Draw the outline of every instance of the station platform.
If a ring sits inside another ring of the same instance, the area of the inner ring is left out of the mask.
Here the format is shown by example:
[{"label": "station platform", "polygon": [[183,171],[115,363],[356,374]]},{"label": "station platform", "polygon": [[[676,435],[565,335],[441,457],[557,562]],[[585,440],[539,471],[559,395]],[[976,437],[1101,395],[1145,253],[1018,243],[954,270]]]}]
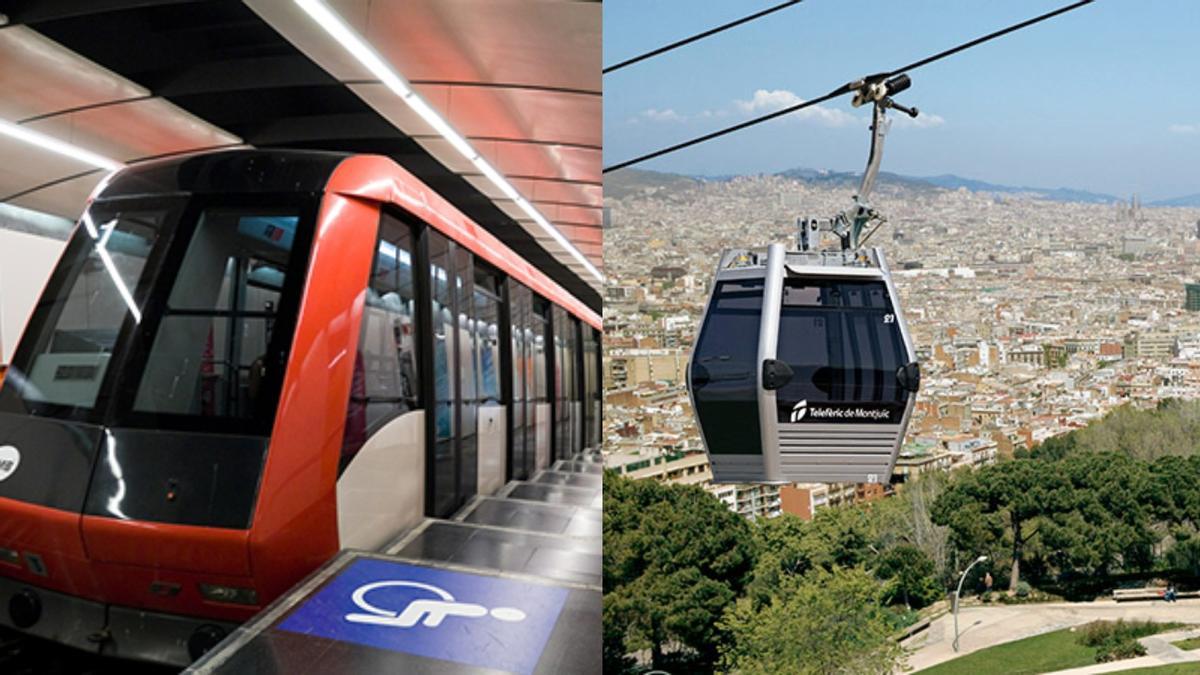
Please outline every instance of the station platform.
[{"label": "station platform", "polygon": [[519,673],[523,675],[602,672],[601,622],[602,612],[602,465],[597,454],[559,461],[525,481],[511,481],[495,495],[475,497],[450,519],[427,519],[379,552],[345,550],[243,626],[185,672],[211,674],[301,672],[314,675],[352,673]]}]

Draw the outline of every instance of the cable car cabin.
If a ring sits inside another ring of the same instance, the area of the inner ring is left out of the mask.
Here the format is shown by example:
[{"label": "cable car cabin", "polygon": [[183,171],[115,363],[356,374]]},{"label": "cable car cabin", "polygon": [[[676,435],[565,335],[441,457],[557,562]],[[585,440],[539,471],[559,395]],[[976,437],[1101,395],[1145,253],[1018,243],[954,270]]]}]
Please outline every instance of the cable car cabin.
[{"label": "cable car cabin", "polygon": [[879,249],[866,250],[860,260],[851,252],[787,252],[777,243],[764,252],[726,251],[721,259],[690,362],[688,385],[716,482],[888,482],[915,402],[920,372],[885,261]]},{"label": "cable car cabin", "polygon": [[599,443],[599,316],[388,158],[308,152],[239,150],[165,160],[122,170],[98,187],[37,305],[0,390],[0,623],[46,638],[116,656],[184,665],[344,547],[378,549],[426,516],[448,517],[470,499]]}]

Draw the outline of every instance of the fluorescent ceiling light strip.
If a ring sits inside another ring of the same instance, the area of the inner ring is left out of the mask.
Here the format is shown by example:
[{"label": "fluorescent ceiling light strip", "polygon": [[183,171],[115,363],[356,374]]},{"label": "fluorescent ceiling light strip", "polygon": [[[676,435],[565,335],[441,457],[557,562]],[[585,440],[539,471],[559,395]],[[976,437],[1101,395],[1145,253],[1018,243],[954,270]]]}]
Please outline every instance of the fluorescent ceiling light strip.
[{"label": "fluorescent ceiling light strip", "polygon": [[114,171],[124,166],[121,162],[105,157],[41,133],[4,120],[0,120],[0,133],[13,138],[103,169]]},{"label": "fluorescent ceiling light strip", "polygon": [[398,73],[360,36],[335,12],[320,0],[294,0],[297,4],[320,26],[375,76],[466,158],[507,197],[515,202],[536,223],[602,284],[605,280],[603,274],[547,219],[498,171],[487,162],[464,137],[460,134],[410,86],[406,79]]}]

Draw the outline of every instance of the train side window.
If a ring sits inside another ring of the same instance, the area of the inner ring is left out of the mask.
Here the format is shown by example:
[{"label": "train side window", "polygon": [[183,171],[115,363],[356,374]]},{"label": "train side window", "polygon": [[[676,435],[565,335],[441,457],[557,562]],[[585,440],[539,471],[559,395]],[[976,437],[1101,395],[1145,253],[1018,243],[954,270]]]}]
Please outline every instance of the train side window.
[{"label": "train side window", "polygon": [[510,478],[526,478],[527,452],[533,452],[534,421],[533,412],[532,378],[529,372],[532,346],[529,334],[530,291],[518,282],[509,279],[509,300],[511,323],[512,351],[512,433],[510,438],[512,453],[509,466]]},{"label": "train side window", "polygon": [[343,468],[370,436],[395,418],[419,407],[416,322],[417,300],[414,279],[414,239],[410,226],[385,212],[382,216],[363,310],[359,345],[351,388],[342,458]]},{"label": "train side window", "polygon": [[459,362],[457,356],[459,348],[459,333],[455,316],[455,265],[450,241],[437,232],[427,229],[429,265],[430,297],[433,360],[432,385],[433,399],[427,405],[427,414],[432,414],[434,480],[432,487],[434,495],[433,513],[443,514],[456,507],[454,503],[458,482],[458,463],[456,438],[459,433]]},{"label": "train side window", "polygon": [[583,442],[585,446],[594,449],[599,448],[599,423],[601,418],[599,398],[598,365],[600,344],[597,331],[590,326],[585,324],[582,328],[583,336],[583,393],[584,437]]},{"label": "train side window", "polygon": [[546,344],[549,331],[548,304],[544,299],[534,296],[533,301],[532,323],[533,333],[532,339],[534,356],[533,371],[535,385],[534,389],[535,399],[543,403],[549,402],[552,397],[549,387],[550,379],[548,357],[552,345]]},{"label": "train side window", "polygon": [[484,269],[482,265],[476,264],[474,291],[476,331],[477,338],[476,345],[479,367],[479,385],[478,398],[481,403],[487,405],[496,405],[501,402],[500,383],[500,337],[499,322],[501,303],[499,295],[499,278],[497,273]]}]

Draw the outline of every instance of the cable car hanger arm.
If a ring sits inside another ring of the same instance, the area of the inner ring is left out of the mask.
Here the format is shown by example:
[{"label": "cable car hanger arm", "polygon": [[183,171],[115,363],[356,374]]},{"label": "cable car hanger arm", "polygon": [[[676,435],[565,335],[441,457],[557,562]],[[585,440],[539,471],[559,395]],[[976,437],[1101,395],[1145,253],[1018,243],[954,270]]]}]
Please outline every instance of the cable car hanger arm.
[{"label": "cable car hanger arm", "polygon": [[892,96],[911,87],[911,80],[905,73],[886,79],[889,74],[879,74],[866,77],[844,87],[855,93],[852,104],[856,108],[868,103],[872,103],[871,141],[868,160],[851,210],[842,212],[829,219],[804,219],[798,222],[800,250],[812,250],[819,242],[819,232],[826,231],[839,236],[842,250],[857,250],[865,240],[861,233],[869,222],[877,221],[881,224],[886,220],[870,206],[870,196],[877,178],[882,158],[886,134],[891,124],[885,113],[890,108],[895,108],[914,118],[920,113],[917,108],[904,106],[892,100]]}]

